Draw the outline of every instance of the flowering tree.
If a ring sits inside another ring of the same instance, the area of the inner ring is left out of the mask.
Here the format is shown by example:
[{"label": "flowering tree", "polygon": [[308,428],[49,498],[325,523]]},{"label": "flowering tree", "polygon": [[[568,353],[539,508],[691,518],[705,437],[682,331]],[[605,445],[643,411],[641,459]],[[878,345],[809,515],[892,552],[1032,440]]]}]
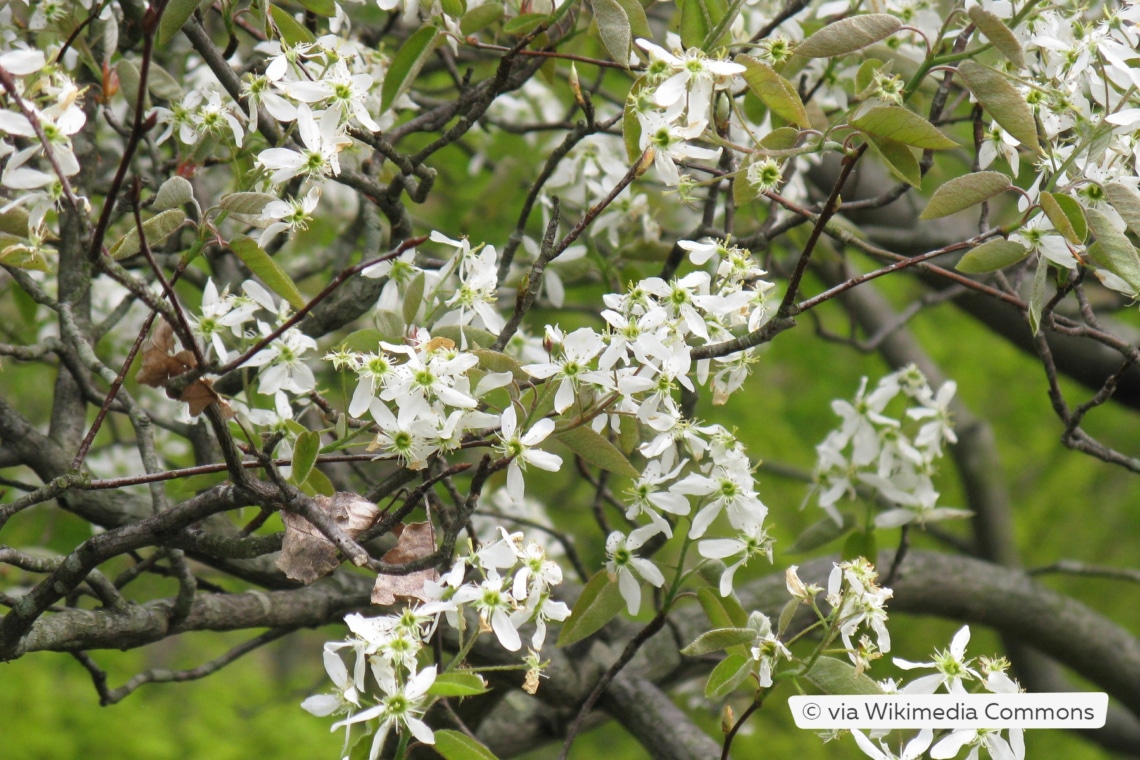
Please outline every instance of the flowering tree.
[{"label": "flowering tree", "polygon": [[[1097,743],[1137,753],[1140,741],[1140,643],[1121,626],[1019,571],[991,435],[911,335],[906,322],[924,308],[949,300],[1040,360],[1065,445],[1134,473],[1140,460],[1090,433],[1085,418],[1107,403],[1140,406],[1136,341],[1122,312],[1139,293],[1140,5],[1034,2],[750,2],[306,0],[22,0],[0,8],[0,255],[6,388],[0,396],[1,529],[9,536],[50,509],[74,515],[89,529],[60,554],[25,542],[0,546],[5,582],[0,658],[69,651],[89,672],[103,704],[119,701],[146,682],[198,678],[299,627],[348,625],[322,652],[332,687],[301,705],[345,733],[345,755],[402,757],[425,744],[447,758],[509,755],[554,739],[567,751],[591,714],[604,710],[658,758],[727,757],[751,715],[778,690],[854,693],[1064,690],[1063,663],[1118,701]],[[808,504],[819,518],[791,547],[773,543],[768,519],[798,506],[763,502],[754,459],[718,408],[742,392],[765,343],[796,340],[813,321],[821,337],[882,354],[895,371],[837,392],[835,429],[821,441]],[[895,660],[899,668],[934,671],[898,682],[878,674],[894,612],[930,613],[998,630],[1009,658],[973,658],[966,626],[926,664]],[[148,671],[113,688],[96,650],[141,647],[188,631],[266,630],[193,672]],[[1021,732],[923,732],[911,735],[844,738],[871,757],[1024,757]],[[963,517],[972,521],[974,554],[910,550],[910,537]],[[706,704],[725,705],[722,734],[711,737],[669,695],[697,678]],[[949,453],[967,504],[943,504],[937,472]],[[914,283],[902,307],[875,289],[885,276]],[[847,337],[829,331],[823,309],[850,320]],[[526,713],[504,730],[495,713]]]}]

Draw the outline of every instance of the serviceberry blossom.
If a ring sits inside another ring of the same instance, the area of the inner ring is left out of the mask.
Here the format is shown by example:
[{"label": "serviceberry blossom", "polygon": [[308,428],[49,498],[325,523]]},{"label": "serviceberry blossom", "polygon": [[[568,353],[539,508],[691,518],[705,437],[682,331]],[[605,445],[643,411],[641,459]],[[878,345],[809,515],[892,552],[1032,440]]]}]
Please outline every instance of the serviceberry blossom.
[{"label": "serviceberry blossom", "polygon": [[522,501],[525,486],[523,473],[526,465],[530,464],[547,471],[556,472],[561,468],[562,460],[559,455],[533,448],[543,441],[554,431],[555,422],[549,418],[539,419],[525,434],[519,435],[517,413],[513,404],[502,413],[500,423],[501,453],[511,459],[507,472],[507,490],[513,499]]},{"label": "serviceberry blossom", "polygon": [[969,626],[963,626],[954,636],[948,649],[944,651],[936,651],[932,662],[914,662],[899,658],[894,658],[895,665],[905,670],[924,668],[933,668],[938,672],[919,678],[903,687],[903,693],[930,694],[944,686],[950,694],[967,694],[963,681],[981,681],[983,676],[971,665],[973,661],[965,657],[965,651],[971,636]]},{"label": "serviceberry blossom", "polygon": [[658,588],[665,584],[665,577],[652,561],[644,558],[638,557],[636,553],[648,538],[657,533],[653,525],[636,529],[627,535],[619,531],[612,532],[608,537],[606,543],[606,568],[611,578],[615,578],[630,615],[636,615],[640,608],[641,600],[640,580],[643,580]]},{"label": "serviceberry blossom", "polygon": [[353,141],[340,132],[339,112],[332,108],[319,113],[319,121],[307,104],[301,103],[297,110],[297,129],[304,148],[298,150],[287,148],[270,148],[259,153],[257,163],[271,173],[270,182],[276,185],[281,184],[294,177],[304,175],[317,180],[340,173],[339,152]]}]

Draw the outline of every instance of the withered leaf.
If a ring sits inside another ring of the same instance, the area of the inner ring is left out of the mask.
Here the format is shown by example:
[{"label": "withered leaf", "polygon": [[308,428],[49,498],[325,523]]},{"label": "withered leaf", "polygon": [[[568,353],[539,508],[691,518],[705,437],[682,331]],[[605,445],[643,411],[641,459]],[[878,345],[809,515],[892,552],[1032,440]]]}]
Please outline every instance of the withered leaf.
[{"label": "withered leaf", "polygon": [[[334,544],[302,516],[282,511],[281,516],[285,526],[285,533],[281,553],[276,562],[277,566],[290,578],[308,585],[334,571],[341,562]],[[328,514],[347,535],[354,538],[373,524],[379,514],[379,510],[374,503],[354,493],[338,492],[331,497],[320,495],[313,498],[317,506]]]},{"label": "withered leaf", "polygon": [[164,388],[168,397],[188,403],[191,416],[198,416],[212,403],[219,403],[224,417],[233,417],[233,412],[212,387],[210,379],[201,378],[193,381],[181,390],[171,387],[173,379],[198,366],[193,352],[186,350],[175,352],[175,341],[172,326],[165,321],[161,321],[152,334],[147,346],[142,353],[141,365],[135,380],[145,385]]},{"label": "withered leaf", "polygon": [[[435,568],[429,568],[404,575],[378,575],[372,592],[371,603],[379,605],[390,605],[395,603],[397,599],[416,599],[424,601],[428,600],[424,593],[424,584],[428,581],[437,581],[439,576]],[[434,530],[430,521],[411,523],[397,527],[398,541],[396,546],[382,557],[383,562],[393,564],[407,563],[431,555],[435,550]]]}]

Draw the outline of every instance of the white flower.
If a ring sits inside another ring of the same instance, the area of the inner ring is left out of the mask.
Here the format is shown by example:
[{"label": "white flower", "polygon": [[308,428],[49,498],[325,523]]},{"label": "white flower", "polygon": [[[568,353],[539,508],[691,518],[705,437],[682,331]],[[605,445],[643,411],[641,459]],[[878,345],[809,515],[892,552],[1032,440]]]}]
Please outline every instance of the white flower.
[{"label": "white flower", "polygon": [[680,175],[674,161],[717,159],[720,154],[720,149],[709,149],[690,145],[687,141],[697,138],[703,133],[707,125],[707,121],[701,120],[682,126],[667,120],[661,115],[655,112],[649,112],[642,119],[642,129],[639,146],[641,150],[652,149],[654,165],[661,179],[666,185],[675,186],[680,183]]},{"label": "white flower", "polygon": [[933,729],[923,729],[917,736],[906,745],[901,754],[897,756],[882,743],[877,746],[864,734],[857,730],[852,732],[856,743],[863,752],[874,760],[916,760],[921,757],[931,743],[933,736]]},{"label": "white flower", "polygon": [[264,249],[278,233],[285,232],[302,231],[307,229],[313,213],[319,202],[322,189],[314,185],[302,199],[276,200],[267,203],[261,214],[261,223],[269,223],[257,242]]},{"label": "white flower", "polygon": [[701,541],[698,547],[700,555],[707,558],[723,560],[732,557],[737,557],[736,561],[727,566],[720,579],[719,590],[722,597],[728,597],[733,592],[733,580],[735,572],[754,556],[765,555],[771,563],[773,540],[767,533],[761,523],[743,528],[736,538],[712,539]]},{"label": "white flower", "polygon": [[970,666],[971,660],[965,658],[965,650],[970,638],[970,626],[964,626],[955,634],[948,651],[936,651],[932,662],[918,663],[894,657],[895,665],[906,670],[921,668],[935,668],[938,672],[915,680],[904,687],[902,693],[932,694],[941,686],[945,685],[948,692],[954,694],[966,694],[966,689],[962,684],[962,680],[980,680],[980,674]]},{"label": "white flower", "polygon": [[553,432],[555,425],[553,420],[546,418],[537,421],[525,435],[518,435],[517,413],[513,405],[503,412],[500,422],[501,452],[511,460],[507,473],[507,490],[513,500],[522,501],[525,487],[523,471],[526,464],[531,464],[546,471],[557,472],[562,464],[562,459],[557,455],[533,448],[544,440]]},{"label": "white flower", "polygon": [[772,675],[773,667],[780,658],[791,660],[792,654],[773,632],[770,619],[761,612],[753,612],[749,617],[747,627],[755,630],[756,636],[750,650],[751,657],[758,664],[758,682],[760,687],[765,688],[769,687],[773,684]]},{"label": "white flower", "polygon": [[478,612],[485,630],[493,631],[501,645],[510,652],[518,651],[521,647],[521,640],[517,629],[518,623],[511,617],[518,607],[518,603],[504,586],[505,580],[491,568],[486,579],[478,586],[467,584],[460,588],[453,599],[456,604],[470,603]]},{"label": "white flower", "polygon": [[611,578],[616,578],[621,595],[625,601],[630,615],[636,615],[640,607],[641,597],[639,578],[644,580],[656,587],[661,587],[665,581],[664,576],[654,563],[647,559],[637,557],[635,553],[643,544],[645,540],[657,532],[652,526],[644,526],[633,531],[627,536],[620,531],[613,531],[606,540],[607,570]]},{"label": "white flower", "polygon": [[299,151],[287,148],[270,148],[261,152],[258,156],[257,162],[272,173],[270,180],[273,184],[280,184],[296,176],[304,174],[316,178],[340,174],[339,152],[346,146],[351,144],[351,139],[340,132],[339,116],[336,110],[329,109],[321,113],[319,125],[309,106],[303,103],[298,106],[297,121],[298,130],[304,149]]},{"label": "white flower", "polygon": [[606,383],[604,376],[590,370],[591,361],[605,348],[605,343],[598,334],[589,328],[581,328],[563,337],[553,328],[548,328],[548,335],[556,345],[557,356],[547,363],[526,365],[522,368],[531,376],[542,379],[555,378],[561,380],[555,396],[554,410],[560,414],[574,403],[576,389],[583,382]]},{"label": "white flower", "polygon": [[331,730],[379,718],[368,760],[376,760],[392,728],[401,733],[405,728],[419,741],[426,744],[434,744],[434,732],[420,718],[424,710],[424,696],[436,679],[436,666],[431,666],[407,678],[406,684],[398,684],[393,676],[374,667],[373,672],[384,694],[377,705],[354,715],[333,725]]}]

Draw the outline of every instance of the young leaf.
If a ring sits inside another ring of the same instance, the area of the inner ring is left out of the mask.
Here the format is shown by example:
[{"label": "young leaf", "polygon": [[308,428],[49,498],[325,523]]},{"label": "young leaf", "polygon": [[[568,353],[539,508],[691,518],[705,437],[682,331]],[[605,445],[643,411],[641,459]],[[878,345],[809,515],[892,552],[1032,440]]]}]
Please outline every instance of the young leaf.
[{"label": "young leaf", "polygon": [[470,352],[479,358],[479,368],[489,372],[511,372],[516,380],[526,380],[530,377],[515,359],[505,354],[487,349],[475,349]]},{"label": "young leaf", "polygon": [[624,10],[628,19],[631,31],[631,34],[634,39],[641,38],[653,39],[653,33],[649,25],[648,19],[644,8],[639,0],[617,0]]},{"label": "young leaf", "polygon": [[275,5],[270,5],[270,14],[273,22],[276,26],[282,40],[287,46],[292,47],[303,44],[311,44],[316,41],[314,35],[304,26],[297,22],[291,14]]},{"label": "young leaf", "polygon": [[690,657],[698,656],[725,649],[734,646],[751,643],[756,637],[756,631],[750,628],[721,628],[706,632],[697,637],[693,642],[681,650],[682,654]]},{"label": "young leaf", "polygon": [[626,10],[617,0],[592,0],[594,15],[602,43],[613,60],[623,66],[629,66],[632,39],[630,22]]},{"label": "young leaf", "polygon": [[874,13],[847,17],[826,26],[810,36],[795,48],[795,54],[809,58],[823,58],[837,56],[856,51],[888,37],[902,27],[902,22],[893,15]]},{"label": "young leaf", "polygon": [[1020,70],[1025,68],[1025,62],[1021,45],[1017,38],[1001,18],[983,8],[979,5],[974,5],[968,12],[970,18],[973,23],[998,50]]},{"label": "young leaf", "polygon": [[160,48],[168,45],[198,7],[200,0],[170,0],[162,14],[154,43]]},{"label": "young leaf", "polygon": [[911,148],[901,143],[885,138],[869,134],[869,143],[873,152],[882,159],[892,176],[916,188],[920,187],[922,179],[921,167]]},{"label": "young leaf", "polygon": [[321,446],[319,433],[315,431],[306,431],[297,438],[293,451],[291,480],[298,484],[304,483],[308,478],[315,464]]},{"label": "young leaf", "polygon": [[983,171],[965,175],[952,179],[938,188],[919,217],[924,220],[947,216],[982,202],[1008,189],[1012,184],[1010,178],[999,172]]},{"label": "young leaf", "polygon": [[504,16],[504,5],[497,3],[486,3],[466,12],[460,20],[460,30],[464,36],[473,35],[499,21]]},{"label": "young leaf", "polygon": [[982,274],[997,271],[1022,261],[1029,254],[1029,250],[1022,244],[1012,241],[998,238],[990,240],[972,249],[961,258],[955,267],[957,271],[969,274]]},{"label": "young leaf", "polygon": [[434,48],[438,37],[438,28],[429,24],[415,32],[399,49],[394,56],[382,85],[380,113],[385,112],[411,85]]},{"label": "young leaf", "polygon": [[1135,234],[1140,235],[1140,194],[1132,186],[1119,182],[1112,182],[1105,185],[1104,189],[1110,204],[1118,212],[1129,228]]},{"label": "young leaf", "polygon": [[246,266],[274,292],[281,296],[296,310],[305,307],[306,301],[288,274],[253,240],[247,237],[238,237],[230,242],[230,248]]},{"label": "young leaf", "polygon": [[882,106],[873,108],[852,122],[852,126],[863,132],[922,149],[941,150],[956,148],[958,144],[943,134],[927,120],[912,111],[898,106]]},{"label": "young leaf", "polygon": [[319,469],[313,468],[306,479],[302,486],[306,493],[313,496],[322,496],[331,497],[335,495],[336,491],[335,487],[326,475]]},{"label": "young leaf", "polygon": [[406,324],[413,324],[423,299],[425,283],[425,273],[419,272],[414,277],[404,293],[404,300],[402,308],[402,316]]},{"label": "young leaf", "polygon": [[1040,151],[1034,114],[1025,99],[1002,74],[981,64],[968,60],[960,63],[957,70],[984,109],[1008,132],[1024,146],[1036,153]]},{"label": "young leaf", "polygon": [[[1087,224],[1082,210],[1078,202],[1068,196],[1044,192],[1040,192],[1039,202],[1047,217],[1057,231],[1071,243],[1075,245],[1083,244],[1087,233]],[[1065,205],[1069,205],[1069,210],[1065,210]]]},{"label": "young leaf", "polygon": [[717,665],[709,675],[705,689],[705,697],[711,700],[719,700],[731,693],[746,680],[751,671],[751,661],[745,656],[738,654],[732,654]]},{"label": "young leaf", "polygon": [[563,626],[557,642],[558,647],[568,646],[586,638],[599,630],[622,611],[626,606],[616,582],[611,581],[606,570],[601,570],[587,584],[573,607],[571,615]]},{"label": "young leaf", "polygon": [[194,200],[192,184],[182,177],[176,175],[166,180],[160,187],[155,197],[153,206],[156,210],[163,211],[175,208]]},{"label": "young leaf", "polygon": [[485,693],[489,690],[485,681],[480,675],[469,671],[454,671],[439,674],[427,692],[429,695],[445,697],[461,697],[478,695]]},{"label": "young leaf", "polygon": [[682,0],[680,8],[681,15],[680,22],[680,33],[682,44],[685,48],[696,48],[708,51],[717,47],[720,40],[710,42],[706,49],[705,45],[707,36],[715,29],[727,11],[725,3],[721,0]]},{"label": "young leaf", "polygon": [[549,18],[548,14],[538,13],[522,13],[511,19],[503,25],[503,31],[507,34],[514,36],[521,36],[527,34]]},{"label": "young leaf", "polygon": [[806,679],[826,694],[835,695],[878,695],[884,693],[877,683],[865,674],[860,673],[848,662],[827,656],[821,656],[816,661],[811,670],[804,675]]},{"label": "young leaf", "polygon": [[1037,335],[1040,325],[1040,319],[1044,304],[1048,270],[1048,260],[1042,255],[1038,261],[1031,289],[1027,312],[1030,329],[1033,335]]},{"label": "young leaf", "polygon": [[605,438],[587,426],[581,425],[555,433],[554,437],[587,462],[615,474],[636,478],[640,476],[639,471],[634,468],[624,454]]},{"label": "young leaf", "polygon": [[[153,249],[181,227],[186,220],[186,214],[180,209],[168,209],[143,222],[141,226],[149,247]],[[109,252],[112,258],[121,259],[138,253],[142,248],[137,225],[132,225],[125,235],[117,241],[110,247]]]},{"label": "young leaf", "polygon": [[806,109],[794,85],[780,75],[768,64],[749,56],[741,55],[736,58],[736,62],[744,66],[746,70],[742,76],[754,94],[774,113],[786,121],[803,129],[810,129],[811,125]]},{"label": "young leaf", "polygon": [[499,760],[496,756],[486,747],[475,739],[459,731],[448,729],[441,729],[434,732],[435,743],[433,747],[434,751],[447,760]]},{"label": "young leaf", "polygon": [[267,205],[271,202],[277,200],[276,196],[257,192],[235,192],[222,196],[218,205],[220,209],[245,216],[259,216]]},{"label": "young leaf", "polygon": [[1137,292],[1140,292],[1140,255],[1124,233],[1120,231],[1104,213],[1096,209],[1089,208],[1085,210],[1089,226],[1096,237],[1096,246],[1089,246],[1088,253],[1090,258],[1101,267],[1108,270],[1122,279]]},{"label": "young leaf", "polygon": [[441,8],[444,13],[453,18],[461,18],[466,14],[467,10],[466,0],[441,0]]}]

